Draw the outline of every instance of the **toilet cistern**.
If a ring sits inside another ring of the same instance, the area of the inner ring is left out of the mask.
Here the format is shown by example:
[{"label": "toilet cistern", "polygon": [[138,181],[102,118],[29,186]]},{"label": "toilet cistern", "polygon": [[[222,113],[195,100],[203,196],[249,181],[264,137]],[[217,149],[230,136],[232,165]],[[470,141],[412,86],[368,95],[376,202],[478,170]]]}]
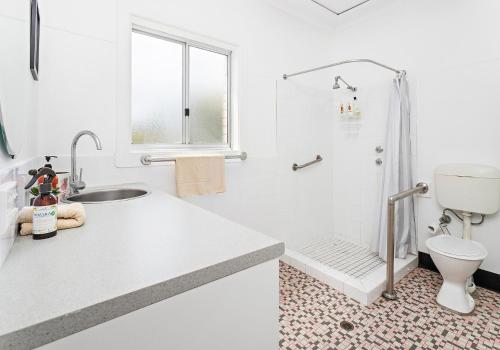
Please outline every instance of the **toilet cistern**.
[{"label": "toilet cistern", "polygon": [[88,135],[93,139],[96,146],[97,150],[102,150],[101,142],[98,136],[94,132],[87,130],[78,132],[73,139],[71,146],[71,170],[69,187],[70,189],[70,194],[78,194],[80,190],[83,190],[86,186],[85,182],[82,179],[82,168],[80,168],[80,173],[81,174],[77,175],[76,170],[76,147],[79,140],[83,135]]},{"label": "toilet cistern", "polygon": [[463,239],[471,240],[472,214],[475,213],[484,215],[495,214],[500,208],[500,170],[490,166],[473,164],[445,164],[438,167],[435,172],[435,186],[437,199],[440,205],[448,209],[461,212],[463,216]]}]

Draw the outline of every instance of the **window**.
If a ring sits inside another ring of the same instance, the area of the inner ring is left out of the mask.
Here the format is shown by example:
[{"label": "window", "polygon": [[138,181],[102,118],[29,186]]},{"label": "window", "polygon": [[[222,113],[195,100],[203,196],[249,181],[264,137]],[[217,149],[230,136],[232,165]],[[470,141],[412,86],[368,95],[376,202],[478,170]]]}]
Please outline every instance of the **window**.
[{"label": "window", "polygon": [[230,87],[231,51],[175,37],[134,28],[132,34],[131,126],[131,144],[136,145],[149,145],[155,148],[230,148],[231,144],[230,129],[231,116],[230,99],[231,94]]}]

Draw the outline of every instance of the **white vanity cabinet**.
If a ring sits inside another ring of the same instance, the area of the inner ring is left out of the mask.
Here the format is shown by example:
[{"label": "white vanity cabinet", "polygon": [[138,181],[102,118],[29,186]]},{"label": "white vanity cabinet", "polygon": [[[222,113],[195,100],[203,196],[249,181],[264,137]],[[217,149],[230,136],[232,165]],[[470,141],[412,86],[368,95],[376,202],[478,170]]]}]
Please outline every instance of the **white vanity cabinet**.
[{"label": "white vanity cabinet", "polygon": [[279,285],[278,272],[279,274],[278,260],[275,259],[212,282],[157,303],[48,344],[39,348],[45,350],[116,349],[125,350],[148,349],[179,350],[278,350]]}]

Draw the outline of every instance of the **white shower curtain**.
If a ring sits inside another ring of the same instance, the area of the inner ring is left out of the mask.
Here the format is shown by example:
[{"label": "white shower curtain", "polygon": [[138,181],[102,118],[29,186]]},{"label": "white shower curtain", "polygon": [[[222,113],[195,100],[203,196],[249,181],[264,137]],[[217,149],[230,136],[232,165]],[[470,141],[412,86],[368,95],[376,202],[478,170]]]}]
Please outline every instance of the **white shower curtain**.
[{"label": "white shower curtain", "polygon": [[[386,260],[387,254],[387,207],[388,197],[397,193],[411,188],[415,185],[413,179],[411,138],[412,134],[412,124],[410,118],[410,104],[408,83],[405,75],[401,74],[394,80],[386,134],[384,168],[382,193],[379,201],[378,232],[373,241],[372,248],[382,259]],[[411,196],[397,202],[395,217],[395,257],[404,259],[409,252],[416,253],[416,228],[413,198]]]}]

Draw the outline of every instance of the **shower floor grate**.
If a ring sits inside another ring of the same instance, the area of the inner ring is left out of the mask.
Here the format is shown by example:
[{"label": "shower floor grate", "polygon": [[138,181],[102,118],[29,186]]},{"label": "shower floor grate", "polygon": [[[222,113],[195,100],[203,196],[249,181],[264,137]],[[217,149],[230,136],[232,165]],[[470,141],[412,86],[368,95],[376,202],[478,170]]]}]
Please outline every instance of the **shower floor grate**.
[{"label": "shower floor grate", "polygon": [[372,252],[367,248],[359,245],[336,238],[330,238],[313,242],[302,248],[299,252],[304,255],[329,267],[342,272],[355,278],[362,278],[378,267],[386,263],[376,254]]}]

